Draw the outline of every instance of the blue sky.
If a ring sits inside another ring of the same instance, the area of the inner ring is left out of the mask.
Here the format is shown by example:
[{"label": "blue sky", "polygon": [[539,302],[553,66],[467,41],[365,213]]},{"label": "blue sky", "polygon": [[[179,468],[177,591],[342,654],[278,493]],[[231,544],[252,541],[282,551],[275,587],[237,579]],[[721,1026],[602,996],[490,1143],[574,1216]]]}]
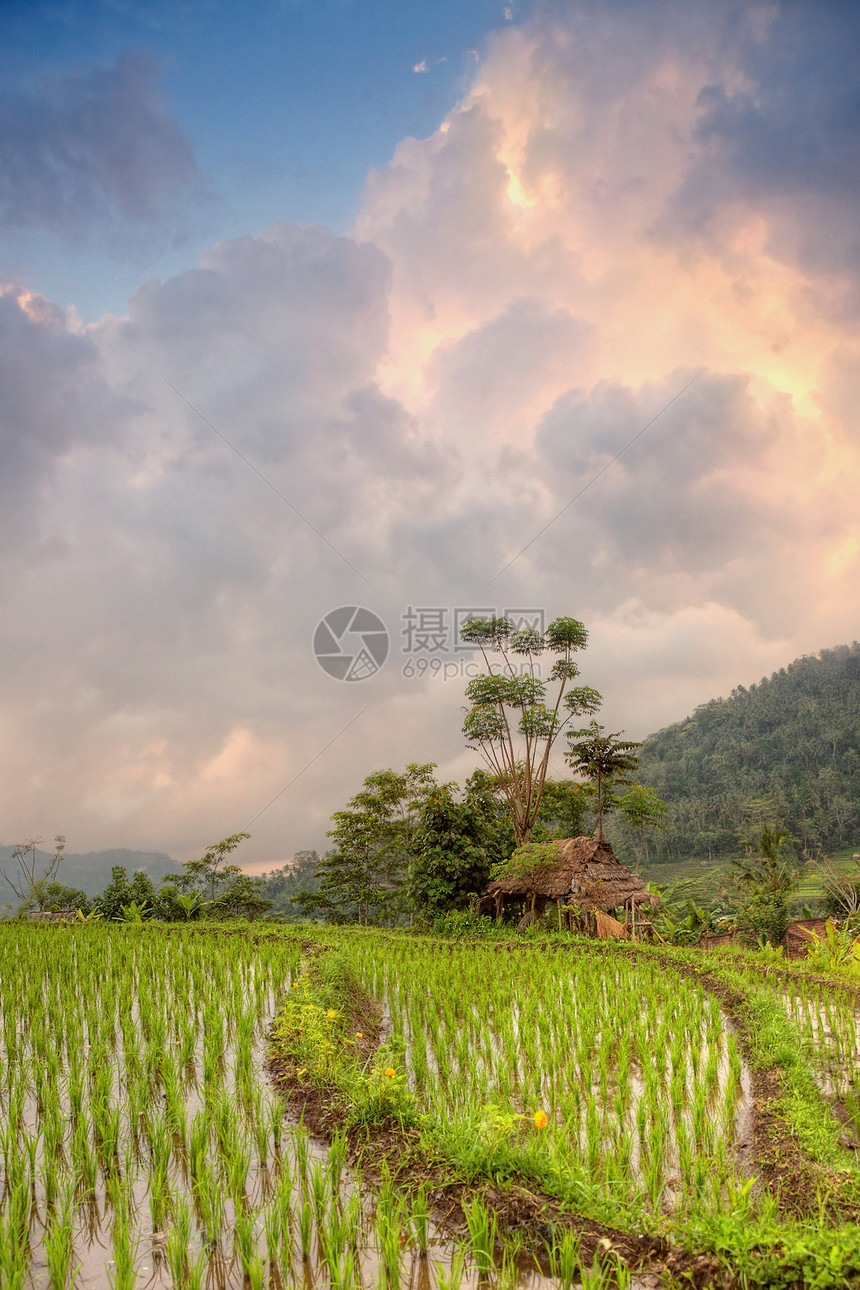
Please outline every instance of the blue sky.
[{"label": "blue sky", "polygon": [[8,232],[0,272],[23,271],[33,286],[91,319],[103,312],[122,312],[142,277],[168,274],[192,262],[202,248],[221,238],[261,231],[277,220],[324,224],[340,233],[353,223],[369,166],[384,166],[402,137],[430,135],[470,81],[488,33],[512,19],[515,11],[498,0],[443,0],[439,3],[392,3],[388,0],[205,0],[201,3],[61,1],[57,3],[6,3],[0,9],[7,91],[36,92],[45,74],[63,75],[95,65],[108,66],[125,50],[147,50],[155,57],[166,108],[194,153],[198,174],[155,219],[142,219],[123,229],[69,227],[61,240],[33,226]]}]

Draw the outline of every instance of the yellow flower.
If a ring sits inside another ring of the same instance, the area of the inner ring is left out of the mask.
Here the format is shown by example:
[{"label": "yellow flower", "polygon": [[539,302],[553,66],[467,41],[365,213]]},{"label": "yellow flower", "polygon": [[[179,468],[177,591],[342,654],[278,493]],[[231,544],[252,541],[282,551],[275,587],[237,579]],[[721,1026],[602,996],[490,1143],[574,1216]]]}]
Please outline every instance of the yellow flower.
[{"label": "yellow flower", "polygon": [[356,1034],[356,1038],[358,1039],[362,1039],[363,1037],[363,1032],[357,1030]]},{"label": "yellow flower", "polygon": [[537,1110],[534,1115],[534,1121],[535,1127],[539,1130],[546,1128],[548,1124],[548,1117],[543,1110]]},{"label": "yellow flower", "polygon": [[327,1018],[331,1020],[337,1018],[337,1012],[334,1010],[328,1010],[326,1014]]},{"label": "yellow flower", "polygon": [[294,989],[298,989],[299,987],[299,983],[297,982],[293,982],[292,984],[292,988]]},{"label": "yellow flower", "polygon": [[396,1073],[394,1068],[389,1066],[385,1069],[384,1073],[386,1077],[393,1077]]}]

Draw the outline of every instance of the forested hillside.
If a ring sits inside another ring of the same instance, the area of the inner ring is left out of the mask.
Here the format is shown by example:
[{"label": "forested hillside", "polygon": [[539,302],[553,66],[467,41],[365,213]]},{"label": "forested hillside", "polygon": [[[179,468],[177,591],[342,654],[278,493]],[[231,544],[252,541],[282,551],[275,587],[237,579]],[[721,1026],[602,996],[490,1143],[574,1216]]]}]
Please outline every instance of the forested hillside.
[{"label": "forested hillside", "polygon": [[860,843],[860,646],[857,642],[799,659],[758,684],[734,690],[727,699],[714,700],[698,708],[692,716],[649,737],[643,744],[638,779],[656,790],[669,806],[668,830],[648,837],[649,857],[663,861],[737,853],[749,831],[761,822],[777,822],[789,829],[807,855]]}]

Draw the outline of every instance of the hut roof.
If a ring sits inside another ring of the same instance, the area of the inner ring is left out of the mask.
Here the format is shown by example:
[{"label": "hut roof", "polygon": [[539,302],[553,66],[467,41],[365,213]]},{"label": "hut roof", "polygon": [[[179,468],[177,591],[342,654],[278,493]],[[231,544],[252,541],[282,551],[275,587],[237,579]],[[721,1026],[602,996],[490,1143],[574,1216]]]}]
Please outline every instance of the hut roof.
[{"label": "hut roof", "polygon": [[555,842],[551,859],[524,874],[498,880],[489,885],[486,896],[507,895],[533,896],[554,899],[567,897],[585,911],[600,909],[606,911],[621,907],[632,900],[634,904],[658,904],[657,898],[648,892],[642,881],[617,859],[609,843],[592,837],[579,837]]}]

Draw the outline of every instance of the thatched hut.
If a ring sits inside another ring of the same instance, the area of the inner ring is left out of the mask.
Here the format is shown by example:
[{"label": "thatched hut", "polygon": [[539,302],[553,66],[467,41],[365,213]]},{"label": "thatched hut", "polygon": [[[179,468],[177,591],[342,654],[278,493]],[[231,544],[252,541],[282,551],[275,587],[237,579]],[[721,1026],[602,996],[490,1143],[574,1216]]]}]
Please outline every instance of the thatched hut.
[{"label": "thatched hut", "polygon": [[599,913],[618,917],[634,926],[642,921],[643,907],[649,912],[659,904],[658,898],[648,891],[642,881],[620,862],[607,841],[591,837],[580,837],[541,844],[539,863],[518,872],[515,865],[511,876],[502,878],[490,884],[478,907],[482,912],[493,913],[500,921],[505,910],[512,905],[524,914],[542,913],[549,903],[555,903],[560,924],[572,925],[574,919],[582,926],[582,920]]}]

